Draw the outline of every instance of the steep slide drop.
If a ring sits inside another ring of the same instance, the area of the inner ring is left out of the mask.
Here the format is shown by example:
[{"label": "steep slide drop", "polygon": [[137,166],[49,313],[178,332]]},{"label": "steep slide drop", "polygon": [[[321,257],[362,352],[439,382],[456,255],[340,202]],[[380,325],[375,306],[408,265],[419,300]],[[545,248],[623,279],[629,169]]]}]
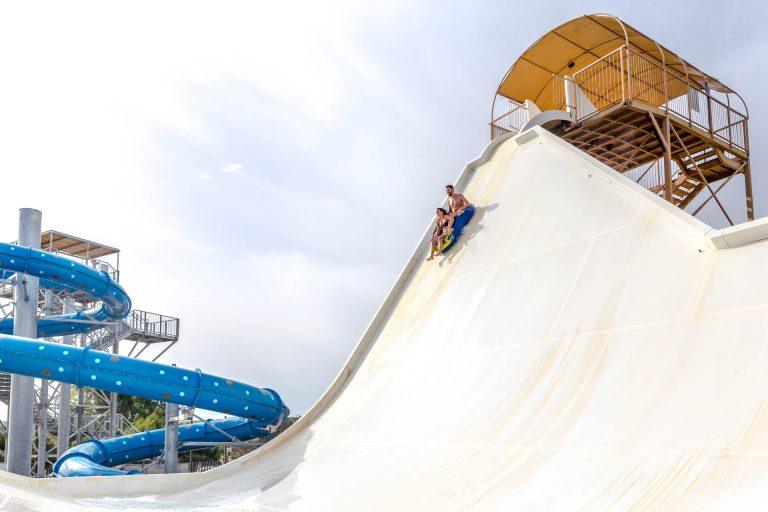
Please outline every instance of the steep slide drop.
[{"label": "steep slide drop", "polygon": [[273,441],[224,467],[198,474],[150,475],[123,478],[33,479],[0,473],[0,497],[18,511],[167,510],[236,510],[260,512],[416,511],[421,512],[551,511],[764,510],[768,497],[768,371],[768,218],[716,231],[544,130],[534,128],[510,140],[499,137],[463,174],[456,186],[478,209],[453,250],[427,263],[428,232],[411,256],[392,290],[328,390],[306,414]]},{"label": "steep slide drop", "polygon": [[[0,371],[57,381],[221,412],[239,417],[180,427],[180,441],[226,441],[228,435],[242,439],[270,436],[288,416],[288,410],[276,392],[201,372],[121,356],[94,350],[8,335],[13,329],[13,318],[0,321]],[[98,305],[87,311],[38,319],[38,336],[50,337],[87,332],[104,326],[103,322],[122,319],[130,312],[131,302],[124,289],[106,273],[52,253],[0,242],[0,268],[7,275],[17,272],[17,279],[30,275],[40,278],[40,286],[60,291],[88,293]],[[164,430],[159,430],[106,440],[92,440],[68,450],[54,465],[54,474],[58,476],[85,476],[126,474],[110,467],[131,461],[159,455],[163,450]]]}]

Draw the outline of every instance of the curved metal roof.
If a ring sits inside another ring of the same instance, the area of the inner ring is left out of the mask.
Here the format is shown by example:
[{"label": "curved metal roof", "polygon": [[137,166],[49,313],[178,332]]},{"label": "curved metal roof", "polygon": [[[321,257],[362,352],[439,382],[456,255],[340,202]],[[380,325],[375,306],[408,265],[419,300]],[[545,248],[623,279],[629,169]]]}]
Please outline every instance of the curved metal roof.
[{"label": "curved metal roof", "polygon": [[726,93],[736,92],[716,79],[704,73],[671,51],[616,17],[608,14],[591,14],[570,20],[547,33],[526,50],[511,67],[500,84],[497,93],[520,103],[530,98],[543,110],[557,108],[553,99],[550,83],[554,75],[563,76],[582,69],[620,47],[627,46],[637,52],[653,59],[677,72],[703,88],[705,81],[711,90]]}]

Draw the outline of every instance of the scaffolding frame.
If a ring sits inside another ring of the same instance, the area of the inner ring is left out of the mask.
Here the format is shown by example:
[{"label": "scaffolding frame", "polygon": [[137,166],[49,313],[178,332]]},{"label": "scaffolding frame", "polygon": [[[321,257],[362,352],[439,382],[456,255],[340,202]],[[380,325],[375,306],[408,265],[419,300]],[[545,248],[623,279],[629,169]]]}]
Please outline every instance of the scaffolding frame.
[{"label": "scaffolding frame", "polygon": [[[33,438],[30,475],[38,477],[49,476],[56,458],[74,443],[78,444],[92,438],[98,439],[139,432],[127,418],[117,413],[117,393],[108,393],[92,388],[71,386],[35,378],[35,393],[33,419]],[[84,334],[46,339],[55,342],[65,342],[80,347],[88,345],[95,349],[119,353],[121,341],[133,341],[130,351],[125,357],[142,357],[149,346],[163,346],[152,358],[153,362],[165,355],[179,340],[180,320],[174,317],[140,310],[133,310],[126,319],[114,322],[103,322],[100,328]],[[120,278],[119,249],[57,231],[47,231],[41,234],[41,249],[56,253],[107,273],[116,280]],[[82,292],[58,292],[40,288],[38,292],[37,301],[38,317],[88,309],[94,305],[91,298]],[[14,278],[5,276],[0,281],[0,318],[12,317],[16,314],[13,294]],[[10,374],[0,373],[0,400],[10,406]],[[59,429],[68,427],[68,435],[60,434]],[[69,389],[62,400],[62,389]]]}]

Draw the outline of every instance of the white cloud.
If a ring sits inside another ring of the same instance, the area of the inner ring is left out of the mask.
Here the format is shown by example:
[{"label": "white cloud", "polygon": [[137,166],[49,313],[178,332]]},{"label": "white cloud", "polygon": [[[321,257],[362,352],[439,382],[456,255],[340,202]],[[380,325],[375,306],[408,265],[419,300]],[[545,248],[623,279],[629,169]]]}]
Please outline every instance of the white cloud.
[{"label": "white cloud", "polygon": [[[544,32],[579,12],[572,4],[532,6],[529,24],[510,34],[508,20],[514,9],[488,2],[461,8],[390,2],[294,2],[154,3],[138,1],[117,13],[104,2],[48,3],[44,12],[18,3],[2,9],[0,46],[21,49],[4,55],[0,97],[0,161],[7,197],[0,205],[0,238],[14,240],[19,206],[42,209],[44,229],[57,229],[122,248],[122,279],[138,308],[182,317],[182,340],[162,360],[274,387],[299,413],[326,387],[364,327],[443,195],[442,188],[487,142],[486,126],[491,95],[514,58]],[[766,80],[708,69],[731,84],[751,87],[753,133],[763,133],[759,86]],[[706,47],[689,42],[707,40],[700,34],[668,43],[685,56]],[[766,145],[753,144],[753,168],[761,169]],[[641,28],[657,21],[642,18],[641,8],[626,20]],[[756,21],[743,37],[756,42],[762,27]],[[656,32],[675,35],[673,16]],[[190,181],[217,179],[216,186],[183,186]],[[733,64],[739,45],[723,54],[723,62]],[[738,13],[727,15],[733,24],[741,21]],[[221,179],[221,173],[234,173],[238,179]]]},{"label": "white cloud", "polygon": [[221,167],[219,168],[224,172],[229,173],[238,172],[243,170],[243,165],[238,163],[231,163],[233,164],[228,164]]}]

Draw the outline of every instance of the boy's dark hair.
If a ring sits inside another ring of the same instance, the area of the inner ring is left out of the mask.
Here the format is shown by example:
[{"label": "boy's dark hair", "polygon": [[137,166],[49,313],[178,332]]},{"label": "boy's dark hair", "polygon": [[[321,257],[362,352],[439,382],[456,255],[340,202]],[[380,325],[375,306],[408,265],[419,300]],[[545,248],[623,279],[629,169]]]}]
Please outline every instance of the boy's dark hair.
[{"label": "boy's dark hair", "polygon": [[445,188],[455,189],[454,188],[454,186],[450,184],[446,185]]},{"label": "boy's dark hair", "polygon": [[442,208],[437,208],[437,210],[442,211],[442,212],[444,215],[448,215],[448,213],[445,209],[441,207]]}]

